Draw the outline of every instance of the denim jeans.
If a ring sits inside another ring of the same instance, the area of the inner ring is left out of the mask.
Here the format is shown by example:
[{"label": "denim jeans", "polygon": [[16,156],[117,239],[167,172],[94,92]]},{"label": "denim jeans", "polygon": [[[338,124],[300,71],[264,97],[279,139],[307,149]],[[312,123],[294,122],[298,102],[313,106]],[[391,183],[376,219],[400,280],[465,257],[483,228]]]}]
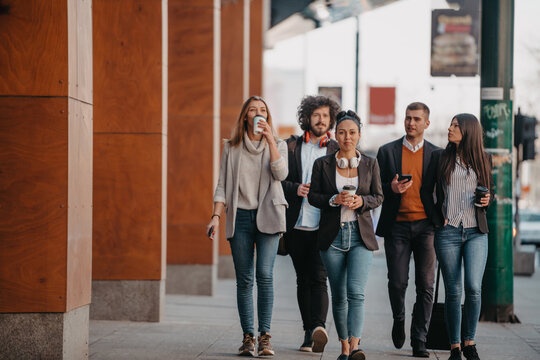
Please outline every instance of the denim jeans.
[{"label": "denim jeans", "polygon": [[235,224],[235,231],[233,237],[229,239],[236,275],[237,293],[237,305],[242,329],[244,334],[249,333],[254,335],[254,313],[253,296],[254,274],[254,251],[256,246],[256,256],[257,310],[259,326],[258,332],[270,332],[273,304],[273,271],[278,245],[278,235],[261,233],[257,228],[256,221],[257,210],[249,210],[237,209]]},{"label": "denim jeans", "polygon": [[477,227],[464,229],[461,224],[458,228],[449,225],[436,230],[435,239],[435,252],[440,263],[445,287],[445,314],[450,344],[457,344],[461,342],[460,332],[462,316],[461,311],[462,285],[462,262],[464,270],[465,290],[465,299],[463,319],[464,331],[463,340],[474,340],[481,307],[481,288],[483,276],[487,260],[488,248],[488,235],[480,232]]},{"label": "denim jeans", "polygon": [[372,251],[368,250],[361,239],[357,221],[343,222],[336,238],[326,252],[321,250],[321,258],[326,268],[331,288],[332,310],[338,336],[340,340],[346,340],[350,337],[361,338],[364,320],[364,308],[365,290],[372,261],[373,255]]}]

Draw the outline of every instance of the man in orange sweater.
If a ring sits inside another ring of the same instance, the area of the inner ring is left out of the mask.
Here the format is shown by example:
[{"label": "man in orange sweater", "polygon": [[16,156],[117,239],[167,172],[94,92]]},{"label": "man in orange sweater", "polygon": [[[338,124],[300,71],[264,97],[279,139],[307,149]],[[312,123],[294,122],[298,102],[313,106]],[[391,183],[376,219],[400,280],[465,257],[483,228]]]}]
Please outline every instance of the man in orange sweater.
[{"label": "man in orange sweater", "polygon": [[[432,153],[438,147],[424,140],[424,131],[429,125],[429,109],[424,103],[414,102],[407,106],[404,123],[406,136],[384,145],[379,150],[377,155],[384,195],[384,200],[376,234],[383,237],[388,270],[388,288],[393,317],[392,339],[396,348],[401,348],[405,340],[405,295],[408,284],[409,265],[412,252],[414,254],[416,297],[412,319],[410,337],[414,357],[429,357],[425,344],[432,309],[435,259],[434,242],[434,227],[426,214],[420,196],[420,187]],[[410,179],[401,179],[401,175],[412,175]]]}]

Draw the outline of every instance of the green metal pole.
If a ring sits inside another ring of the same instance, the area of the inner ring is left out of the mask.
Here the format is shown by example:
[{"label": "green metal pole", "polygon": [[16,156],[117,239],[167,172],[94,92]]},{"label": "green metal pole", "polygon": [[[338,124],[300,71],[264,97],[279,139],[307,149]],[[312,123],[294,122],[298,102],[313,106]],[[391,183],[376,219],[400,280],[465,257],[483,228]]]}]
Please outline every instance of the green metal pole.
[{"label": "green metal pole", "polygon": [[487,151],[492,153],[494,161],[493,175],[496,199],[488,211],[489,241],[488,259],[483,281],[482,298],[482,310],[481,321],[512,322],[516,320],[513,307],[513,268],[512,221],[513,188],[512,184],[513,116],[513,40],[514,0],[484,0],[482,4],[481,15],[481,122],[485,133],[484,140]]}]

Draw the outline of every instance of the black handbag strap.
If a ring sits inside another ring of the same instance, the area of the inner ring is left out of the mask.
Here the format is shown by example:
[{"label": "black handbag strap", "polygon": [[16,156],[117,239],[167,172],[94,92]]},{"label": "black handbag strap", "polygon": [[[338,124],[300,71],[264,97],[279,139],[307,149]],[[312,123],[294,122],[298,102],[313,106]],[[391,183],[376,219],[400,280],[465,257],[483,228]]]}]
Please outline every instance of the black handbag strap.
[{"label": "black handbag strap", "polygon": [[434,303],[437,304],[438,302],[439,283],[440,277],[440,272],[441,274],[440,267],[440,263],[438,263],[437,272],[436,284],[435,297]]}]

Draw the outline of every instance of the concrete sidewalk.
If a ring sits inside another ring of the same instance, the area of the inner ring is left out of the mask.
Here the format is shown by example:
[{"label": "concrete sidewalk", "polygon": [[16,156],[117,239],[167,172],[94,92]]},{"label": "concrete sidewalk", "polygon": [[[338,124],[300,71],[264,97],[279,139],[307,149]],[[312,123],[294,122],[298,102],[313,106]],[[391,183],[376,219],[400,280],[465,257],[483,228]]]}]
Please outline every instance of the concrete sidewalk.
[{"label": "concrete sidewalk", "polygon": [[[241,342],[242,333],[237,315],[234,280],[219,280],[216,295],[211,297],[167,295],[164,321],[160,323],[145,323],[110,321],[90,321],[90,359],[99,359],[206,359],[219,360],[238,359],[235,353]],[[482,360],[514,359],[527,360],[540,360],[540,276],[538,270],[533,277],[515,277],[515,312],[523,323],[513,324],[480,323],[477,332],[477,346]],[[303,330],[296,301],[295,276],[290,257],[277,256],[275,270],[275,299],[272,326],[272,343],[276,353],[275,359],[324,359],[336,359],[340,352],[340,348],[330,310],[327,324],[330,340],[323,354],[302,353],[297,350],[303,339]],[[390,336],[392,321],[386,283],[386,266],[383,252],[376,252],[366,293],[366,318],[361,345],[369,359],[412,359],[408,337],[403,349],[394,349]],[[407,314],[411,312],[414,295],[414,289],[409,287],[407,294]],[[450,353],[443,351],[431,352],[430,359],[447,359]],[[410,315],[407,316],[406,330],[410,325]]]}]

